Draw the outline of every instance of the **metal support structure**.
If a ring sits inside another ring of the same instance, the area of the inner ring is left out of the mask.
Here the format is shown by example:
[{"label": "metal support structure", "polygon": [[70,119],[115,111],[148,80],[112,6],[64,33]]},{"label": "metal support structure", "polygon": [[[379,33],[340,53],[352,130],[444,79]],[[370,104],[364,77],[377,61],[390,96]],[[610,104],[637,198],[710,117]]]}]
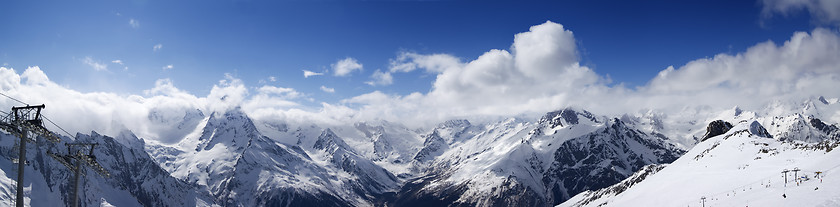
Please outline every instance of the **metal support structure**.
[{"label": "metal support structure", "polygon": [[[84,175],[83,164],[88,166],[95,171],[105,177],[110,177],[110,173],[106,170],[97,162],[93,153],[93,148],[99,144],[96,143],[74,143],[70,144],[65,144],[67,148],[68,154],[65,155],[48,152],[48,155],[52,157],[64,165],[71,170],[75,172],[73,196],[73,206],[78,207],[79,205],[79,192],[81,176]],[[87,154],[83,151],[88,147]]]},{"label": "metal support structure", "polygon": [[[24,207],[24,170],[26,162],[26,145],[27,141],[21,140],[19,149],[18,166],[18,172],[16,188],[16,207]],[[22,138],[23,140],[29,134],[25,130],[20,133],[23,135]]]},{"label": "metal support structure", "polygon": [[822,183],[822,179],[820,178],[820,174],[824,172],[818,171],[816,173],[815,171],[816,177],[816,178],[820,180],[821,184]]},{"label": "metal support structure", "polygon": [[79,205],[79,194],[80,178],[82,174],[82,171],[81,162],[77,160],[76,163],[74,186],[74,191],[73,196],[74,194],[73,201],[73,205],[74,207],[78,207]]},{"label": "metal support structure", "polygon": [[785,187],[786,185],[788,180],[787,177],[787,173],[791,171],[789,170],[785,169],[781,172],[784,174],[785,182]]},{"label": "metal support structure", "polygon": [[12,107],[12,112],[0,118],[0,128],[20,138],[19,146],[18,169],[18,174],[16,190],[16,206],[23,207],[25,203],[24,200],[24,169],[26,165],[26,142],[35,142],[34,137],[43,137],[52,142],[58,142],[61,140],[57,136],[45,128],[41,119],[41,110],[45,108],[45,105],[41,104],[42,105],[16,107]]}]

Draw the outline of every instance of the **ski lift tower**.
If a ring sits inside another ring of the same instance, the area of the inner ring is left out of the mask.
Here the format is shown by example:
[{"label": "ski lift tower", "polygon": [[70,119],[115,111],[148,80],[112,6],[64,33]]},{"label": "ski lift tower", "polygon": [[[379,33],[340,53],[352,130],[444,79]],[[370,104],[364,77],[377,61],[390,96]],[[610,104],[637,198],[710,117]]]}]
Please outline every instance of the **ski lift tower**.
[{"label": "ski lift tower", "polygon": [[39,136],[47,139],[52,142],[56,143],[60,141],[58,137],[44,127],[41,117],[41,110],[45,108],[45,105],[41,104],[42,105],[16,107],[12,107],[12,112],[0,118],[0,128],[17,137],[20,138],[18,163],[18,175],[16,189],[16,206],[20,207],[24,207],[24,170],[26,163],[26,142],[35,142],[35,138]]},{"label": "ski lift tower", "polygon": [[[79,199],[80,177],[84,174],[82,170],[83,164],[88,166],[95,171],[106,178],[110,177],[110,173],[99,164],[96,160],[96,158],[93,154],[93,148],[99,144],[95,143],[74,143],[70,144],[66,144],[69,153],[65,155],[48,152],[48,154],[71,170],[75,172],[74,185],[74,191],[72,199],[74,207],[79,207]],[[88,150],[87,154],[83,151]]]}]

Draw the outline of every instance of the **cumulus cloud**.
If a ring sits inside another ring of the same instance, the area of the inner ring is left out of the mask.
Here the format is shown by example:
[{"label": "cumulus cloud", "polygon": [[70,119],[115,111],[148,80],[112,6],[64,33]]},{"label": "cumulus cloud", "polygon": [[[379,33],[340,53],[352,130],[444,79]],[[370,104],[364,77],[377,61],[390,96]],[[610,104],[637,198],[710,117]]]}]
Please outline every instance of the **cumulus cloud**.
[{"label": "cumulus cloud", "polygon": [[488,115],[511,115],[524,113],[545,112],[572,102],[571,99],[580,97],[584,94],[594,94],[612,90],[604,86],[602,78],[589,68],[579,65],[573,33],[565,29],[562,25],[551,22],[531,27],[529,31],[516,35],[510,50],[490,50],[474,60],[464,61],[457,57],[445,54],[434,54],[426,55],[408,52],[402,53],[390,63],[392,72],[408,72],[420,69],[437,75],[430,92],[423,94],[417,93],[402,97],[385,95],[380,92],[375,92],[346,100],[349,103],[373,105],[367,113],[374,113],[378,116],[395,118],[422,117],[421,119],[438,121],[457,116]]},{"label": "cumulus cloud", "polygon": [[431,91],[424,93],[414,93],[404,96],[384,93],[377,91],[344,100],[343,103],[360,105],[357,117],[384,117],[395,120],[425,121],[431,124],[455,117],[488,116],[509,116],[523,114],[538,114],[568,106],[580,107],[597,113],[618,115],[646,109],[654,109],[670,113],[680,111],[689,106],[725,109],[737,106],[755,109],[776,100],[799,100],[814,96],[840,97],[840,91],[836,90],[840,77],[840,41],[836,32],[824,29],[796,33],[781,46],[771,42],[760,43],[736,55],[720,54],[713,58],[696,60],[679,67],[670,67],[662,71],[646,85],[634,89],[607,85],[609,80],[587,67],[580,65],[573,33],[559,24],[547,22],[533,27],[529,31],[515,35],[514,42],[509,50],[491,50],[473,60],[464,61],[448,54],[421,54],[406,52],[391,61],[391,72],[408,72],[420,69],[436,75]]},{"label": "cumulus cloud", "polygon": [[174,69],[174,66],[171,64],[165,66],[161,69],[166,70],[170,70]]},{"label": "cumulus cloud", "polygon": [[325,86],[322,85],[320,88],[320,90],[321,90],[328,93],[334,93],[335,91],[335,89],[333,88],[329,88]]},{"label": "cumulus cloud", "polygon": [[269,76],[268,79],[270,82],[275,82],[276,81],[276,77],[272,76]]},{"label": "cumulus cloud", "polygon": [[307,78],[311,76],[317,76],[324,75],[324,73],[319,73],[307,70],[303,70],[304,77]]},{"label": "cumulus cloud", "polygon": [[132,19],[129,20],[129,24],[132,28],[136,28],[135,29],[140,27],[140,24],[138,20],[132,18]]},{"label": "cumulus cloud", "polygon": [[274,95],[282,97],[288,99],[292,99],[297,98],[301,96],[301,94],[295,90],[291,88],[287,88],[271,86],[262,86],[257,90],[259,94]]},{"label": "cumulus cloud", "polygon": [[[744,52],[733,55],[719,54],[711,58],[692,61],[678,68],[670,67],[662,71],[646,86],[640,89],[640,93],[651,100],[664,99],[677,99],[676,103],[691,101],[696,103],[717,106],[747,105],[753,107],[774,99],[799,99],[820,95],[837,97],[840,93],[835,89],[840,81],[840,58],[840,38],[836,32],[817,28],[810,33],[798,32],[780,46],[772,42],[763,42],[751,47]],[[645,105],[659,105],[676,102],[659,100],[661,103],[648,103]]]},{"label": "cumulus cloud", "polygon": [[447,54],[437,54],[425,55],[409,52],[403,52],[398,55],[398,57],[390,61],[390,72],[411,72],[418,68],[422,68],[432,73],[439,73],[454,67],[460,67],[462,64],[458,58]]},{"label": "cumulus cloud", "polygon": [[[19,73],[10,68],[0,67],[0,91],[30,104],[45,104],[48,108],[43,112],[48,117],[72,133],[78,132],[87,133],[92,130],[109,135],[115,135],[124,130],[130,130],[142,138],[168,143],[176,142],[192,129],[184,125],[189,130],[176,130],[178,123],[188,114],[198,114],[199,109],[205,115],[216,114],[239,107],[246,111],[273,110],[286,109],[299,105],[292,101],[303,96],[293,89],[269,86],[265,86],[256,90],[257,94],[249,97],[249,91],[240,80],[228,74],[211,88],[209,95],[200,97],[179,89],[168,79],[157,80],[154,87],[143,91],[143,95],[128,95],[104,92],[96,92],[84,93],[73,90],[52,82],[42,70],[36,66]],[[6,110],[20,104],[5,98],[0,100],[0,109]],[[53,126],[47,126],[53,130],[59,130]]]},{"label": "cumulus cloud", "polygon": [[[207,96],[197,96],[176,88],[172,80],[162,79],[142,95],[122,95],[101,92],[83,93],[55,84],[37,67],[31,67],[19,75],[14,70],[0,67],[0,90],[27,102],[47,104],[46,114],[69,130],[83,132],[94,130],[111,135],[123,129],[129,129],[141,136],[166,142],[173,141],[170,134],[161,133],[159,129],[172,126],[153,121],[148,117],[156,111],[177,118],[188,111],[197,109],[209,114],[239,107],[256,120],[278,120],[287,123],[307,123],[342,124],[368,120],[392,120],[414,127],[429,126],[448,119],[499,116],[537,115],[566,106],[580,107],[600,114],[617,115],[649,108],[669,112],[677,112],[687,107],[707,107],[715,109],[727,109],[737,105],[748,110],[779,99],[800,99],[815,96],[840,97],[840,91],[836,90],[840,79],[840,36],[836,31],[824,29],[795,33],[789,40],[782,43],[767,42],[759,43],[742,52],[734,54],[721,54],[664,69],[646,85],[631,89],[620,86],[608,86],[608,80],[588,67],[580,65],[574,34],[559,24],[547,21],[515,36],[511,48],[490,50],[471,60],[447,54],[423,54],[404,52],[392,59],[388,70],[374,72],[382,75],[420,70],[435,76],[429,91],[406,94],[391,94],[375,91],[342,100],[337,103],[322,103],[318,106],[307,106],[297,102],[309,98],[292,88],[266,86],[248,89],[241,80],[228,74],[214,85]],[[8,109],[15,102],[0,99],[0,107]],[[330,92],[335,89],[321,86],[321,90]],[[79,122],[80,113],[89,118]],[[384,80],[388,78],[372,76],[374,80]]]},{"label": "cumulus cloud", "polygon": [[778,13],[787,16],[805,10],[809,13],[813,21],[824,24],[840,24],[840,1],[832,0],[761,0],[762,8],[762,14],[766,19]]},{"label": "cumulus cloud", "polygon": [[393,78],[390,72],[383,72],[379,70],[377,70],[371,75],[372,81],[364,82],[367,84],[372,86],[381,85],[391,85],[393,82]]},{"label": "cumulus cloud", "polygon": [[334,72],[334,76],[345,76],[356,70],[360,70],[359,71],[363,70],[363,65],[356,60],[356,59],[349,57],[346,58],[341,60],[331,65],[332,68]]},{"label": "cumulus cloud", "polygon": [[92,57],[88,56],[87,56],[81,61],[85,64],[92,67],[94,70],[99,71],[107,71],[107,64],[102,63],[93,59]]},{"label": "cumulus cloud", "polygon": [[157,44],[153,46],[153,51],[156,52],[162,49],[163,45],[161,44]]}]

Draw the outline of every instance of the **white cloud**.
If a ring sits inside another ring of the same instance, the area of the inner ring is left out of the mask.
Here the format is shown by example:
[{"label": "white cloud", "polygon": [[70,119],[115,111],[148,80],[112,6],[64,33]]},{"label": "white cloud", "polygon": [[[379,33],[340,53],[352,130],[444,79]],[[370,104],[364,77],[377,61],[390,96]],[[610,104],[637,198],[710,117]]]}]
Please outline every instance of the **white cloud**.
[{"label": "white cloud", "polygon": [[140,26],[140,25],[139,21],[132,18],[132,19],[129,20],[129,25],[133,28],[139,28]]},{"label": "white cloud", "polygon": [[321,90],[328,93],[334,93],[335,91],[335,89],[333,88],[329,88],[325,86],[322,85],[320,88],[320,90]]},{"label": "white cloud", "polygon": [[462,63],[459,59],[453,56],[445,54],[419,55],[421,54],[408,52],[404,52],[399,54],[397,58],[390,61],[390,72],[410,72],[418,68],[423,68],[432,73],[439,73],[452,68],[461,67]]},{"label": "white cloud", "polygon": [[273,95],[280,96],[286,99],[293,99],[298,98],[302,96],[302,94],[291,88],[287,88],[271,86],[263,86],[258,89],[258,93],[260,94]]},{"label": "white cloud", "polygon": [[307,70],[303,70],[304,77],[307,78],[311,76],[317,76],[324,75],[324,73],[319,73]]},{"label": "white cloud", "polygon": [[[155,140],[166,143],[178,142],[188,131],[179,133],[176,123],[184,117],[185,113],[195,113],[197,109],[208,115],[239,107],[248,114],[261,118],[270,117],[283,117],[290,122],[297,120],[318,120],[326,123],[333,118],[319,118],[347,114],[340,111],[308,112],[301,110],[299,105],[294,101],[305,96],[291,88],[267,86],[256,89],[256,95],[249,97],[249,91],[240,80],[228,74],[213,87],[208,95],[199,97],[177,88],[172,80],[166,79],[157,80],[154,87],[143,91],[142,95],[125,95],[107,92],[96,92],[84,93],[73,90],[52,82],[38,66],[28,68],[20,74],[9,68],[0,67],[0,91],[11,96],[31,104],[46,104],[48,109],[42,113],[71,133],[88,133],[93,130],[103,134],[114,136],[124,130],[130,130],[146,140]],[[8,99],[0,99],[0,107],[7,109],[20,104]],[[79,114],[85,114],[85,119],[78,119]],[[59,130],[53,126],[48,125],[51,130]],[[332,113],[324,116],[320,113]],[[162,116],[164,121],[152,119],[160,119]]]},{"label": "white cloud", "polygon": [[[774,99],[802,99],[812,96],[822,95],[837,98],[840,94],[836,89],[840,80],[840,53],[840,36],[835,32],[825,29],[815,29],[810,33],[798,32],[780,46],[768,41],[751,47],[746,51],[735,55],[719,54],[711,58],[692,61],[678,68],[670,67],[662,71],[646,86],[640,89],[641,96],[651,100],[666,99],[675,99],[693,103],[723,107],[738,105],[750,107],[757,107]],[[646,105],[685,104],[680,101],[665,101],[661,103],[644,103]]]},{"label": "white cloud", "polygon": [[[0,90],[13,97],[18,97],[27,103],[47,105],[48,110],[43,111],[45,115],[72,133],[78,132],[87,133],[92,130],[109,135],[115,135],[123,130],[130,130],[139,136],[147,139],[168,142],[178,141],[179,137],[168,136],[163,129],[175,127],[170,123],[161,123],[151,120],[150,111],[158,111],[160,115],[171,115],[181,119],[187,111],[201,110],[207,115],[245,105],[248,92],[240,80],[228,75],[211,89],[210,94],[205,97],[198,97],[176,88],[170,79],[157,80],[154,88],[144,91],[145,96],[137,95],[122,95],[106,92],[97,92],[83,93],[64,87],[49,80],[46,75],[37,67],[27,68],[21,75],[17,75],[14,70],[0,67]],[[0,107],[8,108],[19,103],[4,100],[0,100]],[[79,114],[84,114],[86,119],[78,119]],[[47,127],[56,130],[52,125]]]},{"label": "white cloud", "polygon": [[95,60],[93,60],[93,58],[89,56],[87,56],[81,61],[85,64],[91,66],[94,70],[99,71],[107,71],[107,64],[105,64]]},{"label": "white cloud", "polygon": [[393,83],[393,79],[391,73],[389,72],[383,72],[379,70],[377,70],[372,74],[371,78],[374,80],[366,82],[365,83],[372,86],[381,85],[390,85]]},{"label": "white cloud", "polygon": [[270,76],[268,77],[269,81],[274,82],[276,82],[276,77],[272,76]]},{"label": "white cloud", "polygon": [[349,57],[344,59],[343,59],[331,65],[335,76],[345,76],[354,71],[355,70],[359,70],[359,71],[363,70],[363,65],[356,60],[356,59]]},{"label": "white cloud", "polygon": [[[269,86],[248,89],[240,80],[228,74],[213,87],[207,96],[197,96],[177,88],[170,79],[157,80],[154,88],[144,91],[144,95],[122,95],[104,92],[81,93],[54,83],[37,67],[31,67],[19,75],[14,70],[0,67],[0,91],[31,103],[44,103],[48,105],[46,114],[72,132],[88,132],[92,130],[111,135],[128,128],[142,137],[154,140],[174,141],[158,130],[169,126],[149,121],[150,111],[163,109],[168,114],[183,115],[184,111],[199,109],[207,115],[241,106],[242,110],[257,120],[276,120],[299,124],[312,123],[343,124],[367,120],[394,120],[412,127],[433,125],[448,119],[491,116],[540,115],[548,111],[569,106],[580,107],[599,114],[614,115],[650,108],[673,113],[689,107],[707,107],[717,109],[729,109],[736,105],[748,110],[778,99],[795,99],[813,96],[839,97],[840,69],[840,36],[836,31],[824,29],[795,33],[788,41],[778,44],[770,42],[760,43],[734,55],[721,54],[663,70],[646,85],[634,89],[607,85],[606,79],[579,63],[573,34],[558,24],[547,22],[533,27],[527,32],[517,34],[510,49],[488,51],[474,59],[468,60],[445,54],[401,53],[394,59],[388,71],[378,71],[381,75],[419,70],[435,75],[430,92],[403,94],[391,94],[375,91],[343,100],[337,103],[322,103],[318,106],[305,106],[297,102],[312,99],[292,88]],[[8,108],[16,104],[0,98],[0,107]],[[79,122],[77,114],[85,114],[88,119]],[[329,92],[335,89],[321,86],[322,90]]]},{"label": "white cloud", "polygon": [[162,49],[163,45],[161,44],[157,44],[153,46],[153,51],[156,52]]},{"label": "white cloud", "polygon": [[437,75],[428,93],[414,93],[406,96],[390,95],[377,91],[344,100],[343,103],[359,104],[359,117],[417,121],[421,124],[434,124],[454,117],[507,116],[522,114],[538,115],[551,110],[569,106],[581,107],[597,113],[618,115],[646,109],[655,109],[667,112],[678,112],[690,106],[726,109],[736,106],[755,109],[776,100],[799,100],[813,96],[840,97],[840,91],[836,90],[840,79],[840,38],[834,30],[816,29],[810,33],[800,32],[793,35],[790,40],[781,45],[768,42],[758,44],[737,55],[718,54],[714,58],[694,60],[683,66],[664,70],[647,85],[634,89],[607,85],[609,80],[578,63],[577,51],[573,34],[558,24],[549,22],[533,27],[527,32],[517,34],[510,50],[490,50],[474,60],[463,62],[457,57],[443,54],[424,55],[413,53],[402,53],[391,62],[391,72],[409,72],[418,69]]},{"label": "white cloud", "polygon": [[174,69],[174,66],[171,64],[165,66],[164,65],[163,70],[170,70]]},{"label": "white cloud", "polygon": [[840,24],[840,1],[834,0],[762,0],[762,14],[766,19],[777,13],[787,16],[805,10],[809,13],[813,21],[820,23],[835,24]]},{"label": "white cloud", "polygon": [[[459,58],[444,54],[423,55],[414,53],[403,53],[391,62],[390,72],[409,72],[418,69],[437,75],[431,91],[425,94],[413,94],[403,97],[395,97],[389,101],[378,100],[370,102],[370,98],[351,98],[347,102],[375,106],[365,109],[365,113],[397,119],[415,117],[419,120],[441,121],[455,116],[494,115],[513,115],[525,113],[542,113],[572,103],[571,99],[583,96],[588,93],[602,93],[610,89],[603,84],[604,80],[590,69],[578,64],[575,41],[572,33],[559,24],[548,22],[531,27],[530,31],[516,35],[511,50],[490,50],[474,60],[463,62]],[[383,94],[374,91],[377,97],[381,98]]]},{"label": "white cloud", "polygon": [[117,64],[122,65],[124,69],[122,70],[127,71],[128,71],[128,67],[124,65],[124,61],[123,63],[122,61],[118,59],[119,60],[114,60],[110,62]]}]

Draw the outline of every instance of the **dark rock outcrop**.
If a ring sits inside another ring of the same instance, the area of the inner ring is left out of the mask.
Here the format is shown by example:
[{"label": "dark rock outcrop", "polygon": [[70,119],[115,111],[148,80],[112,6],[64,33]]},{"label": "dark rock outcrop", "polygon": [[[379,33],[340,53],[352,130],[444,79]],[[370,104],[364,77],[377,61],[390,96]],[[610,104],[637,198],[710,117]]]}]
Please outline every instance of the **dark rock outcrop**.
[{"label": "dark rock outcrop", "polygon": [[554,153],[554,161],[544,175],[543,182],[549,194],[553,205],[557,205],[577,194],[589,190],[596,190],[610,186],[621,181],[647,165],[670,163],[686,152],[661,139],[646,134],[636,129],[631,128],[617,118],[609,121],[606,128],[565,142]]},{"label": "dark rock outcrop", "polygon": [[708,139],[709,138],[723,134],[730,130],[733,126],[731,123],[721,120],[716,120],[709,123],[709,124],[706,129],[706,132],[700,141],[704,141]]}]

